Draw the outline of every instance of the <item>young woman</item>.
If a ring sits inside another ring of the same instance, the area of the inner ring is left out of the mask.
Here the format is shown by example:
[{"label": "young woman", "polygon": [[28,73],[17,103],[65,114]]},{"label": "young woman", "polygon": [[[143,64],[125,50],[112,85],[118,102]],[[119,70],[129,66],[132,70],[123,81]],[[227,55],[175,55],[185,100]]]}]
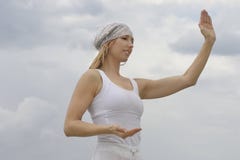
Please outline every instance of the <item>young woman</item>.
[{"label": "young woman", "polygon": [[[96,36],[94,44],[99,53],[88,70],[82,76],[77,84],[70,102],[65,121],[64,130],[66,136],[77,136],[81,137],[94,136],[98,136],[98,143],[92,160],[127,160],[131,159],[138,160],[142,159],[139,153],[140,133],[141,129],[140,122],[143,111],[143,105],[141,99],[149,99],[158,98],[170,95],[188,87],[195,85],[207,61],[216,38],[211,19],[207,12],[208,11],[202,10],[199,25],[201,32],[204,36],[205,40],[199,53],[186,72],[181,75],[156,80],[152,80],[140,78],[132,79],[125,77],[120,74],[120,64],[127,61],[133,49],[133,36],[131,31],[127,25],[119,23],[112,23],[103,28],[100,33]],[[83,122],[82,117],[87,109],[92,117],[93,123]]]}]

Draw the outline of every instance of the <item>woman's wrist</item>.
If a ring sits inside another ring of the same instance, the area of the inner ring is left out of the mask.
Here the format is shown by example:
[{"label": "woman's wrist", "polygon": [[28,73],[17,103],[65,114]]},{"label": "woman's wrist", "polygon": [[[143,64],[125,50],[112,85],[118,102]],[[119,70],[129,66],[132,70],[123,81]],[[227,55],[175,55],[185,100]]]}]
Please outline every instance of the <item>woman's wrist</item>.
[{"label": "woman's wrist", "polygon": [[211,35],[205,36],[205,41],[209,43],[213,43],[212,44],[216,41],[216,37],[214,33],[213,35]]},{"label": "woman's wrist", "polygon": [[208,37],[206,38],[205,39],[205,43],[212,45],[215,43],[216,39],[215,37]]},{"label": "woman's wrist", "polygon": [[112,132],[112,126],[110,125],[103,125],[99,126],[100,128],[99,127],[100,134],[111,134]]}]

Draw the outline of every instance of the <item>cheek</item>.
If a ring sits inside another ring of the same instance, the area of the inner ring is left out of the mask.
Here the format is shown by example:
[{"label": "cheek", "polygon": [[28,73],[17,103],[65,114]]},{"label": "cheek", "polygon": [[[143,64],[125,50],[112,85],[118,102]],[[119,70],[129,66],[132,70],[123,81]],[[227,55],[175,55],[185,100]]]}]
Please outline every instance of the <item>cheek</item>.
[{"label": "cheek", "polygon": [[117,47],[113,46],[109,49],[109,55],[115,57],[116,57],[117,54],[118,56],[119,51]]},{"label": "cheek", "polygon": [[117,43],[116,43],[110,48],[110,52],[115,53],[120,51],[122,47],[121,44]]}]

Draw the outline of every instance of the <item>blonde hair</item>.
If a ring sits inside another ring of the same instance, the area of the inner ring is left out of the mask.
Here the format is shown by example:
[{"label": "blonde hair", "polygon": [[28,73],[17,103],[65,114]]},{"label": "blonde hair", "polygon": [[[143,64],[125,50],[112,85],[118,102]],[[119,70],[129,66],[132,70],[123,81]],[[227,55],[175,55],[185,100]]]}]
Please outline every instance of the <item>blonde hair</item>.
[{"label": "blonde hair", "polygon": [[97,55],[91,64],[89,68],[90,69],[98,69],[102,66],[104,62],[104,58],[106,57],[109,52],[109,50],[114,41],[113,39],[112,41],[110,41],[103,45],[99,51],[98,55]]}]

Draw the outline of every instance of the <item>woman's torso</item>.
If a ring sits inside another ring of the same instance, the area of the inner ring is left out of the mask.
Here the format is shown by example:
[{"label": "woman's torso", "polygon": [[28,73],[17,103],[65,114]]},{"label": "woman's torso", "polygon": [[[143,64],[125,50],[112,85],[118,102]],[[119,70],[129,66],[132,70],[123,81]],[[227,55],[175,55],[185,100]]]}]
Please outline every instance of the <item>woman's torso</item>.
[{"label": "woman's torso", "polygon": [[[102,78],[102,88],[93,100],[91,104],[88,109],[93,121],[93,123],[98,124],[103,124],[110,125],[115,124],[127,129],[140,128],[140,122],[143,111],[143,105],[142,101],[139,96],[138,91],[138,87],[136,81],[130,79],[131,83],[134,89],[132,90],[125,89],[117,85],[110,80],[102,70],[98,70]],[[108,134],[98,135],[98,141],[105,142],[111,142],[125,144],[134,146],[139,145],[140,141],[140,131],[134,135],[125,139],[112,134]]]}]

